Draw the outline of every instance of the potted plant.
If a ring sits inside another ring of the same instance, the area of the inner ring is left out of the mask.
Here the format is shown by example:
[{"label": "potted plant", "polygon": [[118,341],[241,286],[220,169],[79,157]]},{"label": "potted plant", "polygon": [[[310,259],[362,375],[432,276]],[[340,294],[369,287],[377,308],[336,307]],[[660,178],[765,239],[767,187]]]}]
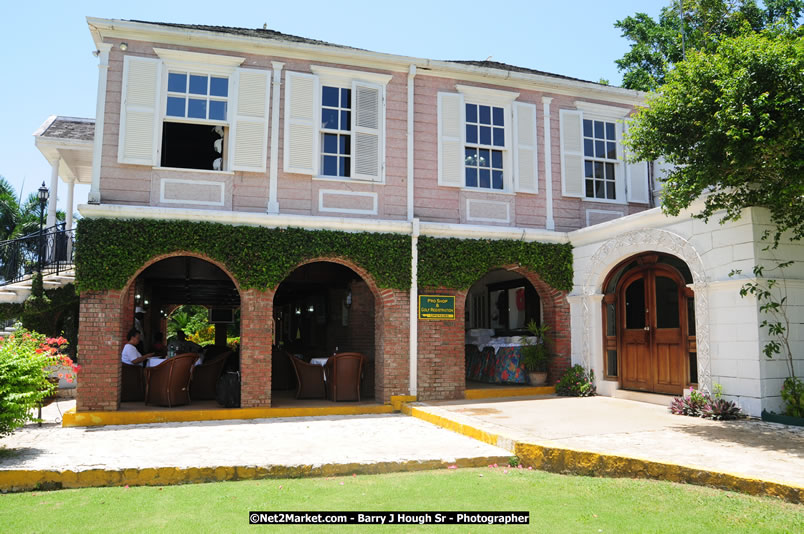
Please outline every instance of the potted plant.
[{"label": "potted plant", "polygon": [[526,326],[529,333],[538,339],[535,341],[525,338],[522,346],[520,350],[521,356],[521,362],[528,375],[529,381],[531,385],[538,386],[546,384],[549,363],[553,356],[550,352],[550,346],[552,342],[547,333],[550,329],[549,325],[539,325],[532,319]]}]

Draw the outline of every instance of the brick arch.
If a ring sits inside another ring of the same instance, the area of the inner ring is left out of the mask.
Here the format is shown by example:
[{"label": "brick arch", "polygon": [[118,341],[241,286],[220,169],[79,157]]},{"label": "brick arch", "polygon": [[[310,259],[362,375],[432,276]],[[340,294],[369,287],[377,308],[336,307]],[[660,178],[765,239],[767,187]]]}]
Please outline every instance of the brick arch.
[{"label": "brick arch", "polygon": [[[348,268],[354,272],[365,282],[374,298],[374,326],[375,330],[374,343],[375,361],[374,359],[375,400],[387,403],[392,395],[406,395],[409,391],[409,336],[408,331],[410,303],[408,293],[397,289],[380,288],[372,275],[366,270],[348,258],[337,256],[324,256],[307,259],[295,265],[290,273],[305,265],[316,263],[335,263]],[[281,283],[271,290],[272,297]]]}]

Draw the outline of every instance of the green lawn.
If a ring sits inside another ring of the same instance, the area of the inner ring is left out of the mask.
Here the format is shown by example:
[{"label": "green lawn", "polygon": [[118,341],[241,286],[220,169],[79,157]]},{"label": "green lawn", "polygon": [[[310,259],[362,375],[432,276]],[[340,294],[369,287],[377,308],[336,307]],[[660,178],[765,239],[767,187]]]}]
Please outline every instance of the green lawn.
[{"label": "green lawn", "polygon": [[[162,533],[231,532],[254,532],[266,528],[273,532],[359,532],[380,531],[384,533],[435,531],[442,532],[703,532],[804,532],[804,507],[768,498],[757,498],[718,490],[656,481],[578,477],[499,467],[495,469],[459,469],[369,476],[248,481],[160,487],[98,488],[0,495],[0,532],[26,533],[31,532],[158,532]],[[436,526],[315,526],[311,525],[257,526],[248,525],[248,511],[342,511],[363,511],[530,511],[530,524],[514,526],[460,525]]]}]

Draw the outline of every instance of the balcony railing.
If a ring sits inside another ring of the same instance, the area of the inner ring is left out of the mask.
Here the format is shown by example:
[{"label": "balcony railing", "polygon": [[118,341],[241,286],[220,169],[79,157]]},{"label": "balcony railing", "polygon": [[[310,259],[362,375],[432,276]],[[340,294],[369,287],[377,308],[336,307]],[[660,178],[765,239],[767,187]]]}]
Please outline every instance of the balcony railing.
[{"label": "balcony railing", "polygon": [[19,238],[0,242],[0,286],[10,284],[24,279],[38,270],[40,255],[42,260],[42,274],[57,274],[73,268],[74,230],[66,230],[63,225],[56,225],[49,228]]}]

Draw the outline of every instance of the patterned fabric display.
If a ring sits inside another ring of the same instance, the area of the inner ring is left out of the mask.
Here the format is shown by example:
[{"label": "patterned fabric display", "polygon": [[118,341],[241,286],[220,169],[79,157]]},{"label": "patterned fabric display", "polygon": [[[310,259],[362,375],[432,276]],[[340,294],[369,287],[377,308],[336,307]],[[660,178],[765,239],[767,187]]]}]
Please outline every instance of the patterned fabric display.
[{"label": "patterned fabric display", "polygon": [[496,357],[496,363],[493,376],[492,381],[496,383],[501,383],[526,384],[526,375],[520,363],[521,355],[519,347],[501,347],[498,351]]}]

